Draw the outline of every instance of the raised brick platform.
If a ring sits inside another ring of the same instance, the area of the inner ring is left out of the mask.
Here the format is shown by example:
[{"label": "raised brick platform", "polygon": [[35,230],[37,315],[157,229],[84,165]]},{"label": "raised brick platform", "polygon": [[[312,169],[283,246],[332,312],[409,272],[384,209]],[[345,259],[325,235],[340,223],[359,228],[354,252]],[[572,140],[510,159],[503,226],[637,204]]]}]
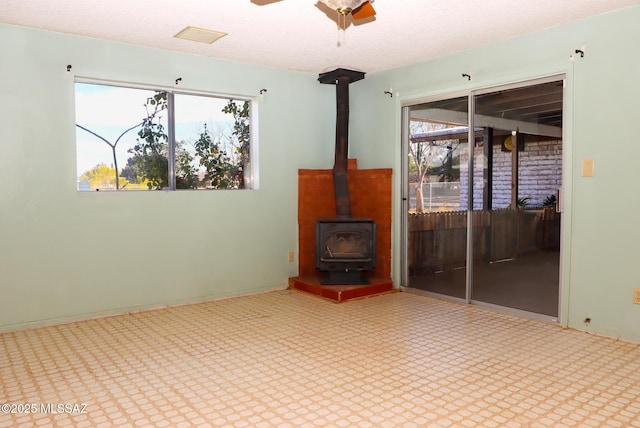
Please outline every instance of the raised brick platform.
[{"label": "raised brick platform", "polygon": [[372,284],[364,285],[324,285],[320,284],[319,277],[293,277],[288,279],[290,288],[306,292],[332,300],[337,302],[341,302],[352,299],[370,296],[393,291],[393,283],[391,279],[369,278]]}]

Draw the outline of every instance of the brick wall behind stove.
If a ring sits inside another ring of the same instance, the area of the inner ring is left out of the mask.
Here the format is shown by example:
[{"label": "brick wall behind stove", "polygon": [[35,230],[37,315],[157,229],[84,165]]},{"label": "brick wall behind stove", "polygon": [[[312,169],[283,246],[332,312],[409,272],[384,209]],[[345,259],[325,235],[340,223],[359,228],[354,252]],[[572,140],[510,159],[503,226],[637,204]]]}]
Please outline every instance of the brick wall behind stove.
[{"label": "brick wall behind stove", "polygon": [[[392,169],[357,169],[357,162],[350,158],[349,163],[348,179],[353,217],[363,217],[370,218],[377,224],[377,246],[376,251],[377,263],[376,268],[367,276],[387,279],[391,277],[391,253]],[[312,276],[319,274],[315,267],[315,221],[320,218],[336,218],[335,194],[333,184],[333,170],[316,170],[300,169],[298,176],[299,267],[299,277]]]}]

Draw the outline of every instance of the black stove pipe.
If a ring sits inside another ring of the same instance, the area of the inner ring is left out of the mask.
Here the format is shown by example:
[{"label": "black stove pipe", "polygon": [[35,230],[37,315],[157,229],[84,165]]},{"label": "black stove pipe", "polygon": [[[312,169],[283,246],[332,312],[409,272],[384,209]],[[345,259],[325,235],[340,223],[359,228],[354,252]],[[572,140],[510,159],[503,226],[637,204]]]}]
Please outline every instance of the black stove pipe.
[{"label": "black stove pipe", "polygon": [[348,145],[349,123],[349,84],[356,81],[363,79],[365,73],[340,68],[320,75],[318,79],[320,83],[331,84],[336,84],[336,107],[337,111],[336,122],[335,151],[335,158],[333,170],[336,210],[337,218],[352,218],[350,195],[348,185],[347,171],[348,167]]}]

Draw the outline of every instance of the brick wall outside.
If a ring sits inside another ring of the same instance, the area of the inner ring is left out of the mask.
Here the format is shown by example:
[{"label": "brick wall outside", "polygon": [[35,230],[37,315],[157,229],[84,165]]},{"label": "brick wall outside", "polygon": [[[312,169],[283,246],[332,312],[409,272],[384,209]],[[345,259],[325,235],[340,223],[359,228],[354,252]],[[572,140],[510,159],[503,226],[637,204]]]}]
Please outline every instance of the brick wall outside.
[{"label": "brick wall outside", "polygon": [[[356,160],[349,160],[348,178],[353,217],[363,217],[370,218],[376,223],[377,231],[377,264],[375,269],[369,273],[369,277],[386,278],[391,278],[391,255],[392,169],[370,169],[358,170]],[[336,217],[335,199],[332,170],[318,170],[300,169],[298,175],[299,268],[299,276],[316,276],[318,272],[315,267],[315,221],[320,218],[331,218]]]},{"label": "brick wall outside", "polygon": [[[529,206],[541,206],[546,196],[555,195],[557,190],[562,184],[562,140],[553,140],[552,141],[526,142],[524,151],[519,153],[519,181],[518,198],[530,197]],[[511,204],[511,152],[503,152],[499,146],[494,144],[493,209],[505,208]],[[483,195],[483,169],[486,165],[486,159],[481,151],[477,151],[475,155],[474,174],[474,209],[482,209]],[[461,195],[466,195],[468,187],[468,171],[466,164],[468,157],[463,155],[460,160],[461,178]],[[460,210],[467,210],[466,196],[462,196],[460,203]]]}]

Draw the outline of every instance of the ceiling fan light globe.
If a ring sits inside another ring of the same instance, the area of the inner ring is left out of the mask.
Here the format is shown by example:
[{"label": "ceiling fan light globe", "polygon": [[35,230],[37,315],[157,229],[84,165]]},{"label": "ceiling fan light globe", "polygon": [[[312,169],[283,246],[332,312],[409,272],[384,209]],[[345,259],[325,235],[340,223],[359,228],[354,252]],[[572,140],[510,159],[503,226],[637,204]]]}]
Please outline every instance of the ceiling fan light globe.
[{"label": "ceiling fan light globe", "polygon": [[332,9],[337,11],[340,15],[347,15],[367,1],[368,0],[318,0],[327,6]]}]

